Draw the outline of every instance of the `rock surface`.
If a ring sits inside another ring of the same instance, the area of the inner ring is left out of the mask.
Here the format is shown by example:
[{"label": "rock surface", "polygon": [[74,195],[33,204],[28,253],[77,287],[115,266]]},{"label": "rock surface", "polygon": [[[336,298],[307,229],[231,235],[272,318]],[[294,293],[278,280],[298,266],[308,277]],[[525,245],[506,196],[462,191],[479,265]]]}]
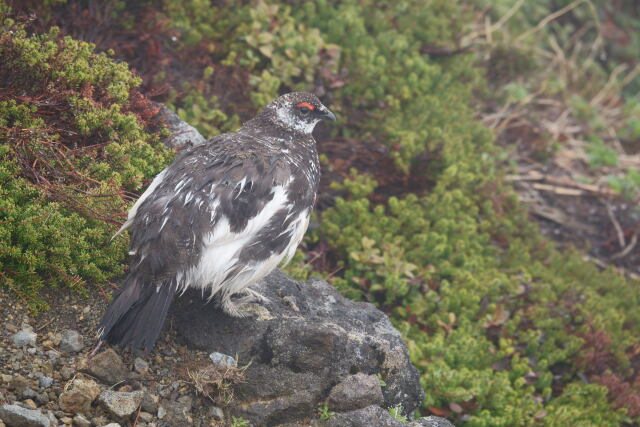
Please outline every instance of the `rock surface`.
[{"label": "rock surface", "polygon": [[143,391],[123,392],[119,392],[108,390],[101,393],[98,399],[99,403],[111,414],[119,418],[125,418],[132,414],[139,406],[143,398],[144,393]]},{"label": "rock surface", "polygon": [[0,418],[8,427],[50,427],[50,421],[48,417],[37,410],[28,409],[15,405],[2,405],[0,408]]},{"label": "rock surface", "polygon": [[347,377],[341,382],[331,389],[328,399],[328,404],[331,409],[341,411],[346,411],[360,409],[373,404],[381,406],[384,402],[380,381],[376,376],[359,373]]},{"label": "rock surface", "polygon": [[88,413],[92,403],[100,393],[100,389],[98,385],[95,381],[89,379],[75,378],[70,387],[59,396],[59,405],[64,411],[76,414],[81,413]]},{"label": "rock surface", "polygon": [[409,423],[404,423],[392,417],[387,410],[380,408],[382,407],[372,405],[358,410],[336,414],[327,421],[324,427],[419,427],[456,427],[451,423],[443,418],[432,416],[428,417],[424,417]]},{"label": "rock surface", "polygon": [[125,380],[129,377],[129,371],[118,354],[113,349],[108,349],[88,359],[83,359],[79,361],[78,370],[89,374],[108,384],[115,384]]},{"label": "rock surface", "polygon": [[192,126],[181,120],[177,114],[162,104],[157,104],[160,108],[159,114],[160,118],[164,121],[171,134],[164,142],[167,146],[178,150],[205,142],[205,138]]},{"label": "rock surface", "polygon": [[75,353],[80,351],[84,348],[83,338],[80,333],[74,330],[64,330],[61,335],[61,341],[59,345],[60,350],[69,353]]},{"label": "rock surface", "polygon": [[37,334],[30,329],[23,329],[12,336],[12,340],[14,344],[19,347],[26,346],[32,346],[36,344]]},{"label": "rock surface", "polygon": [[[389,407],[400,405],[405,413],[411,413],[423,400],[424,395],[419,383],[419,374],[409,360],[405,343],[384,314],[368,303],[354,302],[340,296],[334,288],[322,280],[313,279],[303,284],[295,281],[277,270],[254,289],[270,300],[264,303],[244,305],[245,309],[254,313],[246,318],[230,318],[216,308],[214,304],[204,304],[198,293],[188,293],[177,301],[173,310],[173,325],[178,337],[182,337],[187,345],[210,351],[238,355],[238,367],[252,362],[246,370],[246,380],[235,388],[235,404],[230,412],[235,416],[241,416],[258,425],[269,425],[303,420],[321,406],[334,386],[354,378],[359,373],[371,383],[372,392],[366,394],[369,401],[359,398],[352,401],[350,407],[380,404]],[[380,382],[374,375],[379,375],[386,385],[381,391],[382,403],[374,389]],[[373,376],[374,384],[368,376]]]}]

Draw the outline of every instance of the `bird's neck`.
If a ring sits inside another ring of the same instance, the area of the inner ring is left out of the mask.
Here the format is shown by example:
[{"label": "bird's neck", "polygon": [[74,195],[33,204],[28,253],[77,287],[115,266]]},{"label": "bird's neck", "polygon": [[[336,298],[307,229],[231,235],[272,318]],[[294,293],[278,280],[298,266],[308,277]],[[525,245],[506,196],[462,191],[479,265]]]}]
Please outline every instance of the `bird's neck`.
[{"label": "bird's neck", "polygon": [[263,141],[271,141],[277,144],[305,146],[307,148],[312,148],[316,145],[311,133],[306,132],[288,127],[268,115],[259,114],[259,115],[248,121],[242,125],[238,132],[247,135],[249,135]]}]

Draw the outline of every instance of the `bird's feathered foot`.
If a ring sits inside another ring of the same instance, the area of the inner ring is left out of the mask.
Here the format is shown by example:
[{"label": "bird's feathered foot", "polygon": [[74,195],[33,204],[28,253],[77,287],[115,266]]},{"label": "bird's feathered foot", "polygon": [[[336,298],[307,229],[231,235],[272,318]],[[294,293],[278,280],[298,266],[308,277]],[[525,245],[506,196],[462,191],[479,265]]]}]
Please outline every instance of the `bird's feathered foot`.
[{"label": "bird's feathered foot", "polygon": [[232,317],[242,318],[247,317],[252,314],[253,311],[242,309],[242,306],[254,303],[267,303],[271,301],[268,298],[249,288],[246,288],[239,293],[234,295],[244,294],[244,296],[232,300],[231,296],[223,296],[220,302],[221,307],[225,313]]}]

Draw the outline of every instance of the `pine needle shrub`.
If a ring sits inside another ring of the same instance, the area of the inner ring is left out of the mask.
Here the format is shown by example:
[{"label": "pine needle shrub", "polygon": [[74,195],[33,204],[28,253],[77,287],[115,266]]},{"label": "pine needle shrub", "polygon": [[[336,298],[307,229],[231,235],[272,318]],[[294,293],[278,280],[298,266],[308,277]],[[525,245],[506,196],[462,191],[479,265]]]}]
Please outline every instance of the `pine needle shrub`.
[{"label": "pine needle shrub", "polygon": [[88,282],[103,285],[111,278],[122,273],[126,242],[123,238],[109,244],[109,237],[124,216],[132,193],[140,191],[145,183],[165,166],[172,155],[159,141],[160,133],[147,121],[153,114],[152,108],[135,89],[140,80],[130,73],[126,64],[113,62],[106,53],[95,54],[93,45],[61,36],[55,27],[45,34],[31,35],[9,17],[10,10],[3,5],[0,20],[0,56],[3,62],[0,72],[0,189],[0,267],[2,283],[20,296],[35,310],[46,308],[46,304],[38,295],[44,286],[67,286],[81,292]]}]

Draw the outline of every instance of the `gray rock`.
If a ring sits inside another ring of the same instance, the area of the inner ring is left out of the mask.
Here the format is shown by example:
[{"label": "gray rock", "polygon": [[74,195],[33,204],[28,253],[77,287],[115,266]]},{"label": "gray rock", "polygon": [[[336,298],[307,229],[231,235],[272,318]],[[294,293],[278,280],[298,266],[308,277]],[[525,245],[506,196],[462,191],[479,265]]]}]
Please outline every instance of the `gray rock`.
[{"label": "gray rock", "polygon": [[145,392],[142,399],[141,404],[141,409],[146,412],[154,414],[158,412],[158,407],[159,397],[150,393]]},{"label": "gray rock", "polygon": [[119,418],[123,418],[128,416],[135,412],[142,400],[144,392],[143,391],[123,392],[119,392],[108,390],[101,393],[98,399],[99,403],[109,412],[113,415]]},{"label": "gray rock", "polygon": [[213,406],[209,408],[210,415],[214,420],[219,421],[224,421],[224,413],[222,409],[217,406]]},{"label": "gray rock", "polygon": [[182,396],[175,401],[163,400],[162,404],[159,408],[158,413],[158,418],[162,419],[164,425],[175,427],[183,427],[192,426],[194,422],[191,411],[192,410],[193,402],[190,396]]},{"label": "gray rock", "polygon": [[80,415],[76,415],[73,419],[73,426],[76,427],[91,427],[91,423],[87,418],[82,415],[78,414]]},{"label": "gray rock", "polygon": [[53,378],[46,376],[41,376],[43,377],[39,378],[39,384],[41,388],[47,388],[51,386],[53,382]]},{"label": "gray rock", "polygon": [[370,405],[381,405],[385,402],[380,385],[380,381],[376,376],[359,373],[347,377],[334,387],[332,389],[329,395],[328,402],[329,407],[333,410],[340,411],[348,411],[363,408]]},{"label": "gray rock", "polygon": [[31,330],[27,329],[23,329],[12,336],[12,341],[15,346],[19,347],[30,346],[34,346],[36,342],[37,334]]},{"label": "gray rock", "polygon": [[110,385],[112,385],[125,380],[128,378],[130,373],[120,357],[114,350],[110,349],[102,352],[89,359],[81,359],[78,363],[78,370],[89,374]]},{"label": "gray rock", "polygon": [[104,427],[120,427],[122,426],[118,423],[110,423],[103,426]]},{"label": "gray rock", "polygon": [[444,418],[433,416],[429,416],[427,417],[423,417],[410,423],[408,427],[456,427],[451,422]]},{"label": "gray rock", "polygon": [[74,330],[64,330],[61,335],[61,340],[59,345],[59,349],[64,352],[69,353],[76,353],[81,351],[84,346],[83,339],[82,335],[78,332]]},{"label": "gray rock", "polygon": [[27,387],[21,394],[23,399],[33,399],[37,398],[38,394],[38,393],[29,387]]},{"label": "gray rock", "polygon": [[209,356],[213,364],[219,367],[223,368],[227,368],[231,367],[236,366],[236,359],[231,356],[222,353],[216,352],[212,352]]},{"label": "gray rock", "polygon": [[379,427],[402,427],[407,425],[393,418],[388,411],[378,406],[373,406],[373,405],[358,410],[336,414],[326,422],[325,427],[370,427],[374,426]]},{"label": "gray rock", "polygon": [[137,356],[134,360],[134,370],[140,374],[143,375],[147,374],[149,370],[149,366],[147,362],[141,358]]},{"label": "gray rock", "polygon": [[193,127],[187,123],[181,120],[177,114],[161,104],[157,104],[160,108],[159,115],[162,121],[164,121],[171,134],[164,142],[167,146],[178,150],[202,143],[206,141],[204,137]]},{"label": "gray rock", "polygon": [[0,408],[0,418],[8,427],[50,427],[50,421],[48,417],[37,410],[26,409],[17,405],[2,405]]},{"label": "gray rock", "polygon": [[139,419],[147,423],[153,420],[154,416],[148,412],[142,411],[139,414]]},{"label": "gray rock", "polygon": [[[256,425],[298,422],[313,417],[317,408],[325,401],[331,388],[349,376],[360,372],[370,375],[381,374],[387,385],[381,390],[385,407],[402,406],[404,413],[411,413],[422,402],[424,395],[420,385],[418,372],[410,362],[407,349],[399,332],[394,329],[386,315],[369,303],[355,302],[344,298],[330,285],[320,279],[313,279],[305,283],[298,283],[277,270],[253,289],[268,298],[267,302],[242,306],[253,314],[245,318],[230,318],[212,304],[203,304],[201,297],[197,292],[190,291],[177,301],[172,310],[173,324],[178,336],[190,347],[227,354],[237,355],[238,366],[251,362],[245,371],[246,379],[234,388],[235,399],[230,411],[231,415],[244,417]],[[379,404],[379,395],[371,393],[371,402],[358,401],[359,405]],[[293,299],[296,303],[294,309],[290,303]]]}]

